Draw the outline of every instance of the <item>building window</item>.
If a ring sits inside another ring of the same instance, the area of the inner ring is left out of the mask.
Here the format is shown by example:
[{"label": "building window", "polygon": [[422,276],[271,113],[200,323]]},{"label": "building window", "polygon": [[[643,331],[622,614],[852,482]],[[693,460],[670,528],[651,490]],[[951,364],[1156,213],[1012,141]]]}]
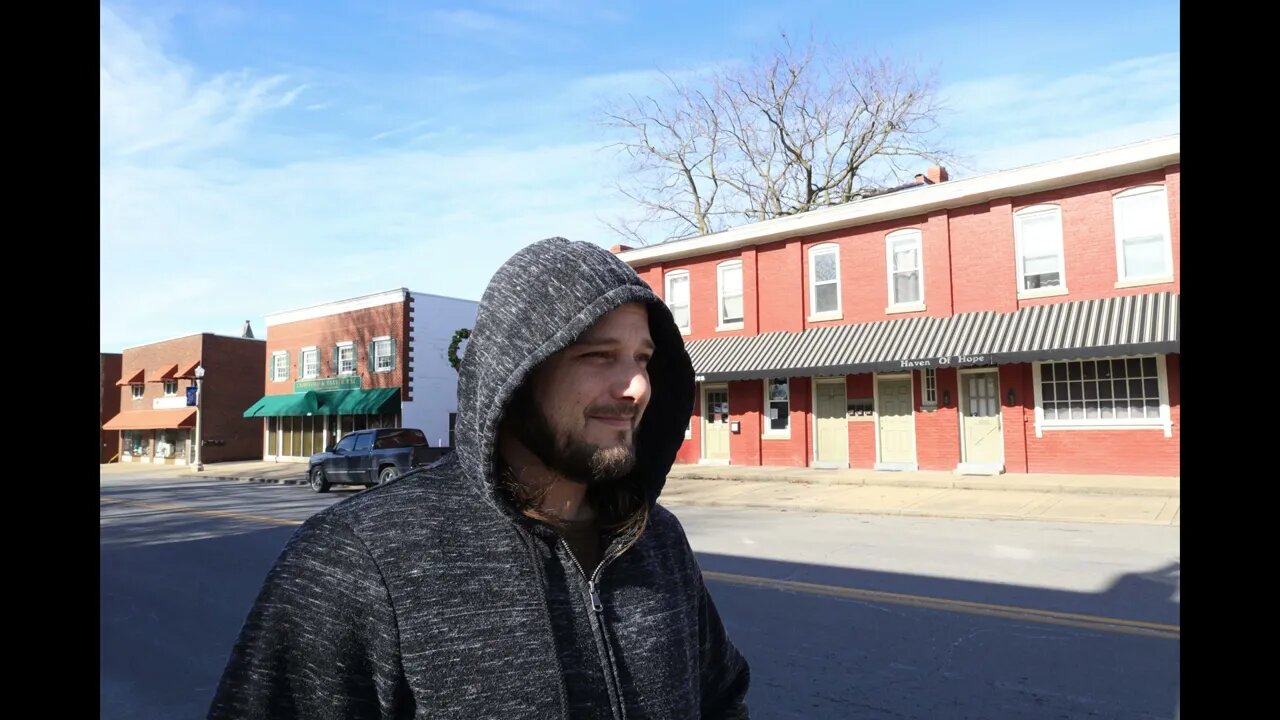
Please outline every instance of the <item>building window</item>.
[{"label": "building window", "polygon": [[351,374],[355,372],[355,347],[352,341],[338,344],[335,351],[337,371],[339,375]]},{"label": "building window", "polygon": [[131,396],[133,400],[142,399],[144,395],[144,385],[140,383],[130,384],[131,390]]},{"label": "building window", "polygon": [[1038,205],[1019,210],[1015,215],[1015,241],[1017,248],[1018,287],[1020,294],[1046,288],[1065,288],[1065,278],[1061,218],[1060,208],[1055,205]]},{"label": "building window", "polygon": [[167,397],[177,395],[178,385],[177,380],[165,380],[163,383],[163,395]]},{"label": "building window", "polygon": [[289,361],[288,352],[276,352],[272,354],[272,377],[273,381],[287,381],[289,378]]},{"label": "building window", "polygon": [[665,301],[672,313],[677,326],[685,333],[690,332],[690,282],[688,270],[668,272],[665,279]]},{"label": "building window", "polygon": [[889,306],[923,303],[923,292],[921,260],[922,252],[922,231],[914,229],[893,232],[886,236],[889,291]]},{"label": "building window", "polygon": [[816,245],[809,249],[810,307],[811,315],[833,314],[838,316],[841,311],[839,257],[839,246],[832,244]]},{"label": "building window", "polygon": [[1136,358],[1049,362],[1039,364],[1041,405],[1045,425],[1138,425],[1147,426],[1158,425],[1162,419],[1161,367],[1154,356]]},{"label": "building window", "polygon": [[388,372],[394,369],[394,358],[393,341],[388,337],[376,338],[372,343],[374,372]]},{"label": "building window", "polygon": [[319,378],[318,349],[314,347],[301,349],[301,356],[300,358],[302,369],[301,377],[305,379]]},{"label": "building window", "polygon": [[931,368],[923,369],[922,376],[922,408],[936,408],[937,403],[936,382],[936,370]]},{"label": "building window", "polygon": [[1172,255],[1169,218],[1165,186],[1144,186],[1127,190],[1115,195],[1113,208],[1119,281],[1166,277],[1172,276]]},{"label": "building window", "polygon": [[736,260],[723,263],[717,267],[718,283],[718,313],[719,324],[722,329],[737,329],[743,323],[743,286],[741,261]]},{"label": "building window", "polygon": [[789,380],[785,378],[772,378],[765,381],[765,434],[789,434]]}]

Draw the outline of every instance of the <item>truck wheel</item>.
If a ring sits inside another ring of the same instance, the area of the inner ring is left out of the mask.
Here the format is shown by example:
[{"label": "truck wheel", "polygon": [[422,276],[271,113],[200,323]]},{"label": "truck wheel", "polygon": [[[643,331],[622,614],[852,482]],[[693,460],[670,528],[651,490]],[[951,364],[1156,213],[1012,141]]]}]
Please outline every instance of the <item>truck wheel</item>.
[{"label": "truck wheel", "polygon": [[381,469],[378,476],[378,484],[384,484],[400,474],[394,466],[388,466]]},{"label": "truck wheel", "polygon": [[323,493],[328,492],[330,485],[326,478],[325,472],[322,467],[318,466],[312,469],[309,479],[309,484],[312,490],[317,493]]}]

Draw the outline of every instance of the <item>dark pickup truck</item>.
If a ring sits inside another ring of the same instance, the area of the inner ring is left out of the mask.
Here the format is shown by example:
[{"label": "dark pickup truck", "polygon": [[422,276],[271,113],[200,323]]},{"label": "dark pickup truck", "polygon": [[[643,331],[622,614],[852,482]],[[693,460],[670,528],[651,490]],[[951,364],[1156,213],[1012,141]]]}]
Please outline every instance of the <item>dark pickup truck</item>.
[{"label": "dark pickup truck", "polygon": [[309,457],[308,482],[312,490],[318,493],[327,492],[331,485],[341,484],[370,486],[383,483],[418,466],[432,462],[441,456],[441,449],[431,448],[423,432],[413,428],[383,428],[356,431],[343,436],[334,447]]}]

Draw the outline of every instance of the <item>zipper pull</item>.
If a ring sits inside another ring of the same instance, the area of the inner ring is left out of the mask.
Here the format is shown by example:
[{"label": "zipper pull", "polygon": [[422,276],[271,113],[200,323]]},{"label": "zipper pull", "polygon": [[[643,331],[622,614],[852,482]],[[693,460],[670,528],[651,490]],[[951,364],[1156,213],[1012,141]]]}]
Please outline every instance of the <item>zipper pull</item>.
[{"label": "zipper pull", "polygon": [[592,604],[592,608],[596,613],[601,613],[604,609],[598,592],[593,581],[589,581],[588,586],[590,596]]}]

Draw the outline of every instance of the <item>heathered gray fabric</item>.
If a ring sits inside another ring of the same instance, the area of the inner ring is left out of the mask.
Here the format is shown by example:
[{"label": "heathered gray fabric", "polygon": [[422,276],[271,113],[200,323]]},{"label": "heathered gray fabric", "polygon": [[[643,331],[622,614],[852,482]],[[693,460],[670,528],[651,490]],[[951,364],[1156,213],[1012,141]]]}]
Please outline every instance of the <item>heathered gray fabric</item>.
[{"label": "heathered gray fabric", "polygon": [[[309,519],[287,544],[248,615],[210,709],[209,718],[529,718],[746,718],[747,663],[729,641],[679,521],[656,501],[684,434],[694,391],[692,368],[670,313],[632,269],[598,246],[551,238],[520,251],[499,270],[484,295],[460,373],[456,451],[434,465],[336,504]],[[628,302],[646,302],[656,351],[649,368],[653,394],[638,433],[639,457],[632,479],[642,484],[651,510],[640,536],[608,538],[597,586],[604,611],[594,613],[584,577],[553,530],[514,511],[494,487],[494,446],[506,404],[532,367],[564,347],[608,311]]]}]

